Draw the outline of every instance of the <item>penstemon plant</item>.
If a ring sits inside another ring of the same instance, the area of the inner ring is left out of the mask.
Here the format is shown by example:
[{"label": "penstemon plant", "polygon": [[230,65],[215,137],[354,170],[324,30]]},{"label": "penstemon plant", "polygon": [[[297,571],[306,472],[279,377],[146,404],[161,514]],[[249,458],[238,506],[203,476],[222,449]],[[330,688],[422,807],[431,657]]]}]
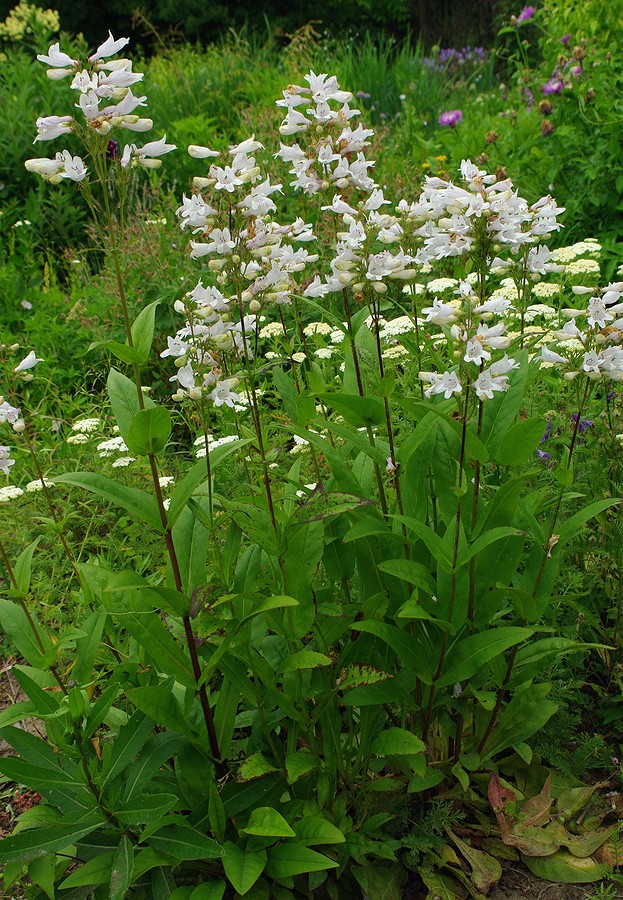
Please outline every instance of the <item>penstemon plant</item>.
[{"label": "penstemon plant", "polygon": [[[306,133],[308,143],[279,146],[306,204],[325,195],[327,203],[287,225],[277,224],[277,196],[283,189],[256,161],[264,146],[253,135],[222,154],[194,144],[187,151],[206,166],[177,211],[201,277],[173,305],[185,321],[160,355],[171,362],[175,420],[188,423],[198,457],[164,500],[160,464],[173,440],[172,414],[143,390],[155,330],[157,302],[144,307],[125,290],[123,240],[133,173],[160,166],[167,139],[121,148],[109,137],[113,129],[148,130],[131,89],[140,79],[128,60],[111,58],[128,43],[110,36],[86,61],[74,60],[54,45],[42,59],[53,79],[70,78],[85,123],[71,116],[38,119],[38,141],[65,134],[83,142],[84,158],[67,151],[25,165],[51,183],[73,179],[84,194],[115,276],[126,341],[101,344],[120,364],[108,376],[108,396],[128,463],[142,457],[151,476],[151,492],[95,472],[71,472],[53,479],[114,505],[161,540],[161,556],[149,572],[112,571],[105,560],[70,554],[84,618],[61,642],[37,620],[30,591],[34,543],[13,564],[2,547],[11,599],[0,599],[1,625],[24,663],[13,668],[28,700],[0,714],[3,735],[19,756],[0,761],[0,773],[41,793],[45,802],[23,813],[13,834],[0,844],[6,889],[26,870],[34,897],[170,898],[275,897],[401,896],[410,856],[404,821],[422,816],[430,793],[446,792],[457,804],[478,806],[488,772],[514,773],[531,762],[530,741],[558,709],[545,674],[553,660],[588,645],[547,631],[564,548],[590,519],[619,501],[606,497],[578,509],[573,485],[581,422],[596,382],[623,380],[623,282],[598,289],[574,285],[580,308],[563,306],[564,284],[549,318],[561,327],[529,330],[533,279],[561,270],[545,245],[562,211],[549,196],[530,206],[511,185],[464,160],[458,184],[431,177],[418,198],[393,205],[371,178],[363,151],[372,132],[349,124],[356,112],[334,77],[307,75],[308,88],[289,86],[279,104],[287,109],[281,136]],[[557,367],[558,389],[567,389],[576,416],[565,458],[552,470],[534,460],[547,423],[524,412],[543,367]],[[441,875],[421,874],[427,886],[482,896],[478,872],[470,882],[453,851],[432,859]],[[463,860],[487,869],[490,886],[501,874],[499,862],[454,835],[451,816],[446,829]],[[13,726],[28,715],[45,721],[47,741]],[[561,823],[551,854],[579,839]],[[20,410],[3,400],[0,421],[17,426]],[[33,352],[14,369],[16,374],[40,362]],[[3,445],[0,469],[7,474],[14,461]],[[498,781],[492,781],[491,802],[506,800]],[[503,820],[506,844],[519,839]],[[607,829],[593,837],[595,849],[611,834]],[[521,852],[539,856],[526,838]]]}]

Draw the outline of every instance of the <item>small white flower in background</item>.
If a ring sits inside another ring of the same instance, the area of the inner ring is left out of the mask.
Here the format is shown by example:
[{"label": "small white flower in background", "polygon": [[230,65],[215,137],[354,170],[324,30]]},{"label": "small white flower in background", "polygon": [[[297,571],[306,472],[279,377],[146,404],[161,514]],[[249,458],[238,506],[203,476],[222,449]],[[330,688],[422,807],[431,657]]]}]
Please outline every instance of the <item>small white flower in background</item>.
[{"label": "small white flower in background", "polygon": [[21,488],[12,485],[8,485],[0,489],[0,502],[8,502],[21,496],[24,492]]},{"label": "small white flower in background", "polygon": [[10,457],[10,449],[5,446],[0,446],[0,471],[4,472],[5,474],[9,474],[9,469],[16,461]]},{"label": "small white flower in background", "polygon": [[300,490],[296,491],[296,496],[299,498],[306,498],[309,494],[311,492],[315,490],[317,486],[317,483],[312,483],[304,485],[305,490]]},{"label": "small white flower in background", "polygon": [[44,360],[40,358],[37,358],[35,352],[31,351],[18,365],[14,370],[15,373],[17,373],[28,370],[32,368],[39,362]]},{"label": "small white flower in background", "polygon": [[97,445],[97,449],[100,457],[107,457],[116,452],[122,453],[129,450],[122,437],[118,436],[105,441],[104,441]]},{"label": "small white flower in background", "polygon": [[88,443],[89,439],[88,434],[82,433],[77,433],[71,434],[66,438],[67,443],[74,445],[84,444]]},{"label": "small white flower in background", "polygon": [[112,462],[112,467],[116,468],[121,467],[128,467],[131,463],[135,461],[134,457],[127,456],[123,456],[118,458]]},{"label": "small white flower in background", "polygon": [[175,483],[175,478],[172,476],[160,476],[158,480],[160,488],[165,488],[170,485]]},{"label": "small white flower in background", "polygon": [[80,433],[90,433],[96,431],[100,428],[101,422],[100,418],[90,417],[92,418],[87,418],[76,421],[71,427],[72,431]]},{"label": "small white flower in background", "polygon": [[[28,493],[35,493],[39,492],[43,490],[43,483],[41,479],[35,479],[35,480],[28,482],[25,487],[25,491]],[[45,486],[49,488],[54,484],[46,479],[45,480]]]}]

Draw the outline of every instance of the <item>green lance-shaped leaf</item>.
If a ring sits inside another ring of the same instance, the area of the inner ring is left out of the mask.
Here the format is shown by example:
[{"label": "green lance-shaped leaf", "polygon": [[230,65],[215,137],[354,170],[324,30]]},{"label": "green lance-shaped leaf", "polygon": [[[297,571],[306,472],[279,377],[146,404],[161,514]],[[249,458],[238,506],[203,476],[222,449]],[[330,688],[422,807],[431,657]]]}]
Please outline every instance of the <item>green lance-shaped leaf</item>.
[{"label": "green lance-shaped leaf", "polygon": [[108,477],[89,472],[65,473],[54,478],[54,482],[76,486],[93,493],[100,498],[126,510],[135,520],[143,522],[159,532],[163,530],[157,503],[155,497],[142,490],[125,486]]},{"label": "green lance-shaped leaf", "polygon": [[105,820],[104,815],[97,810],[90,810],[88,815],[81,814],[80,818],[74,817],[67,817],[57,822],[53,826],[33,828],[5,838],[0,845],[0,865],[15,861],[25,861],[51,853],[63,850],[101,826]]},{"label": "green lance-shaped leaf", "polygon": [[166,407],[158,406],[154,408],[140,410],[135,416],[125,438],[126,443],[131,453],[139,455],[157,454],[166,447],[171,433],[171,416],[169,411]]},{"label": "green lance-shaped leaf", "polygon": [[[169,530],[171,528],[194,493],[201,485],[207,483],[207,464],[205,459],[200,459],[189,471],[185,477],[177,484],[172,494],[167,518]],[[210,451],[210,460],[211,472],[213,473],[221,462],[233,453],[253,442],[252,439],[244,439],[230,442]]]},{"label": "green lance-shaped leaf", "polygon": [[[37,621],[34,613],[30,613],[30,621],[24,609],[19,605],[0,597],[0,625],[8,637],[10,642],[27,662],[36,669],[44,668],[44,656],[39,641],[43,644],[43,652],[48,651],[52,646],[51,641]],[[34,633],[32,625],[39,637],[38,641]]]},{"label": "green lance-shaped leaf", "polygon": [[288,878],[300,874],[339,867],[337,862],[317,852],[297,843],[287,843],[268,848],[268,859],[266,867],[266,874],[272,878]]},{"label": "green lance-shaped leaf", "polygon": [[[141,408],[139,402],[136,384],[113,367],[110,372],[107,381],[107,387],[113,413],[121,435],[127,444],[127,437],[134,418]],[[143,408],[148,409],[155,408],[156,404],[145,394],[143,400]]]},{"label": "green lance-shaped leaf", "polygon": [[101,784],[102,788],[117,777],[135,758],[146,742],[153,729],[153,722],[140,711],[136,711],[120,729],[107,763]]},{"label": "green lance-shaped leaf", "polygon": [[411,755],[422,753],[427,748],[422,740],[412,733],[402,728],[393,727],[384,730],[377,736],[370,747],[370,751],[373,755],[378,756]]},{"label": "green lance-shaped leaf", "polygon": [[38,537],[20,554],[13,567],[13,572],[17,585],[17,596],[24,598],[28,595],[30,587],[32,568],[32,561],[35,550],[41,538]]},{"label": "green lance-shaped leaf", "polygon": [[114,613],[121,623],[153,660],[158,670],[172,675],[187,688],[195,685],[194,677],[189,660],[152,607],[141,598],[138,591],[129,591],[125,593],[116,593],[111,597],[107,594],[103,593],[103,601],[110,612]]},{"label": "green lance-shaped leaf", "polygon": [[449,650],[446,656],[441,676],[437,682],[437,686],[441,687],[468,679],[476,673],[483,665],[502,653],[509,648],[529,638],[533,633],[532,629],[510,626],[504,626],[481,633],[471,635],[455,643]]},{"label": "green lance-shaped leaf", "polygon": [[109,886],[109,896],[110,900],[124,900],[131,883],[134,854],[133,846],[127,835],[123,835],[113,857]]},{"label": "green lance-shaped leaf", "polygon": [[155,833],[149,836],[148,841],[150,846],[166,854],[180,860],[212,859],[221,858],[224,854],[223,848],[213,840],[190,826],[181,822],[165,825]]},{"label": "green lance-shaped leaf", "polygon": [[86,862],[68,876],[59,886],[63,890],[67,890],[84,886],[107,884],[110,880],[110,876],[114,855],[114,851],[107,851],[98,855],[94,858]]},{"label": "green lance-shaped leaf", "polygon": [[131,327],[131,331],[134,349],[136,353],[138,362],[143,363],[147,361],[150,352],[153,339],[156,307],[161,303],[158,300],[151,303],[140,311],[137,317]]},{"label": "green lance-shaped leaf", "polygon": [[342,831],[330,822],[319,816],[309,815],[294,823],[293,827],[297,837],[297,842],[299,845],[310,846],[334,844],[344,843],[346,839]]},{"label": "green lance-shaped leaf", "polygon": [[546,427],[546,420],[538,417],[522,420],[509,429],[495,453],[495,461],[502,465],[510,466],[523,464],[529,461],[538,446]]},{"label": "green lance-shaped leaf", "polygon": [[[432,413],[449,426],[459,439],[462,439],[462,423],[441,410],[438,405],[406,398],[396,400],[407,412],[411,412],[418,419],[422,419],[428,414]],[[468,458],[485,463],[490,459],[487,449],[477,435],[468,428],[465,434],[465,448]]]},{"label": "green lance-shaped leaf", "polygon": [[288,837],[295,837],[295,833],[281,814],[271,807],[259,807],[252,812],[245,828],[240,830],[246,834],[267,837],[283,838]]},{"label": "green lance-shaped leaf", "polygon": [[348,423],[357,427],[363,427],[379,425],[385,422],[385,410],[384,405],[380,400],[369,397],[362,397],[357,394],[338,393],[323,393],[318,395],[321,401],[341,414]]}]

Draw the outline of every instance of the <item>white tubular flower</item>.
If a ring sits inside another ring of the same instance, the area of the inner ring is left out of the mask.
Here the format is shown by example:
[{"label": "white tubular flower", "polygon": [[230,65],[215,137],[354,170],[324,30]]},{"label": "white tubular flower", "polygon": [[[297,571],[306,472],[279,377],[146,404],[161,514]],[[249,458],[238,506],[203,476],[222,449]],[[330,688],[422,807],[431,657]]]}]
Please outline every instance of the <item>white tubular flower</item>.
[{"label": "white tubular flower", "polygon": [[490,359],[491,355],[483,346],[483,344],[478,339],[471,339],[467,341],[466,346],[465,353],[463,358],[465,362],[472,362],[478,365]]},{"label": "white tubular flower", "polygon": [[235,146],[231,146],[229,150],[230,155],[235,156],[239,154],[248,154],[260,149],[264,149],[264,146],[258,141],[256,141],[254,135],[253,135]]},{"label": "white tubular flower", "polygon": [[25,161],[25,168],[29,171],[41,176],[45,180],[49,180],[51,176],[55,176],[64,169],[64,163],[56,158],[52,159],[48,158],[36,158]]},{"label": "white tubular flower", "polygon": [[8,475],[9,473],[9,469],[16,461],[10,457],[10,449],[5,446],[0,446],[0,471],[1,471]]},{"label": "white tubular flower", "polygon": [[489,399],[493,399],[494,392],[503,392],[507,390],[509,386],[507,377],[503,375],[496,377],[492,377],[491,369],[482,372],[479,376],[473,383],[473,387],[477,395],[480,400]]},{"label": "white tubular flower", "polygon": [[11,425],[14,425],[21,420],[21,408],[12,407],[7,401],[3,401],[0,405],[0,424],[7,423]]},{"label": "white tubular flower", "polygon": [[38,132],[33,142],[51,140],[59,136],[69,134],[74,121],[72,116],[54,116],[40,117],[36,120]]},{"label": "white tubular flower", "polygon": [[37,55],[37,60],[44,63],[53,68],[65,68],[69,67],[65,74],[70,74],[71,68],[78,65],[78,61],[73,59],[67,54],[60,50],[60,43],[58,42],[50,46],[47,56],[44,54]]},{"label": "white tubular flower", "polygon": [[288,136],[305,130],[311,125],[311,121],[301,113],[294,109],[289,109],[285,119],[279,127],[279,133],[283,136]]},{"label": "white tubular flower", "polygon": [[98,81],[96,76],[84,69],[78,72],[77,72],[72,81],[70,87],[83,93],[97,89]]},{"label": "white tubular flower", "polygon": [[592,297],[589,301],[587,324],[592,327],[596,325],[600,328],[605,328],[608,322],[614,319],[612,312],[606,309],[604,298]]},{"label": "white tubular flower", "polygon": [[166,143],[166,134],[160,140],[147,143],[137,151],[141,156],[155,158],[177,149],[176,145]]},{"label": "white tubular flower", "polygon": [[166,143],[166,135],[159,140],[148,143],[141,148],[137,148],[135,144],[126,145],[121,160],[121,165],[124,169],[131,165],[138,165],[148,168],[158,168],[162,161],[157,158],[176,149],[176,145]]},{"label": "white tubular flower", "polygon": [[109,115],[120,116],[124,117],[133,113],[138,106],[146,106],[146,96],[138,97],[135,96],[129,88],[123,99],[116,105],[106,107],[102,110],[102,114]]},{"label": "white tubular flower", "polygon": [[88,58],[91,63],[113,56],[128,44],[130,39],[128,38],[122,38],[115,40],[111,32],[109,30],[109,37],[99,46],[94,54]]},{"label": "white tubular flower", "polygon": [[243,179],[235,172],[233,168],[229,166],[219,167],[214,165],[210,167],[210,175],[216,179],[214,186],[216,190],[222,190],[224,189],[230,193],[234,193],[235,187],[243,184]]},{"label": "white tubular flower", "polygon": [[462,386],[456,374],[449,372],[445,372],[441,376],[436,373],[431,373],[430,385],[425,392],[425,396],[429,398],[434,395],[443,394],[445,399],[449,399],[454,394],[460,394],[462,391]]},{"label": "white tubular flower", "polygon": [[506,353],[503,358],[493,363],[488,370],[492,376],[502,376],[513,370],[519,368],[519,364],[513,358],[509,358]]},{"label": "white tubular flower", "polygon": [[330,290],[329,286],[321,281],[320,277],[316,275],[311,283],[306,288],[303,293],[303,296],[310,297],[324,297]]},{"label": "white tubular flower", "polygon": [[490,313],[496,315],[500,315],[507,311],[513,304],[511,300],[507,298],[500,297],[496,298],[492,298],[477,306],[474,310],[475,313]]},{"label": "white tubular flower", "polygon": [[237,386],[238,382],[236,378],[221,380],[208,396],[208,399],[212,401],[217,408],[223,405],[233,408],[234,404],[240,400],[240,396],[231,389]]},{"label": "white tubular flower", "polygon": [[63,171],[59,174],[64,177],[76,182],[82,182],[87,174],[88,170],[80,156],[73,156],[66,150],[62,152],[63,161]]},{"label": "white tubular flower", "polygon": [[82,111],[82,112],[87,120],[91,120],[99,117],[100,115],[99,105],[100,99],[92,89],[86,92],[81,94],[79,99],[79,103],[74,105]]},{"label": "white tubular flower", "polygon": [[562,364],[566,364],[570,361],[565,357],[549,349],[546,344],[542,344],[540,354],[535,358],[547,364],[553,364],[557,363]]},{"label": "white tubular flower", "polygon": [[434,298],[432,307],[426,307],[422,309],[422,313],[425,317],[425,321],[439,325],[447,325],[456,322],[457,318],[456,310],[454,306],[450,304],[445,304],[438,298]]},{"label": "white tubular flower", "polygon": [[39,362],[44,360],[36,357],[35,351],[30,351],[30,353],[15,367],[13,371],[17,373],[28,370],[32,368]]},{"label": "white tubular flower", "polygon": [[582,361],[581,369],[588,374],[593,373],[599,374],[600,373],[603,362],[601,355],[592,350],[585,353]]},{"label": "white tubular flower", "polygon": [[153,128],[153,120],[150,118],[141,118],[136,116],[126,115],[128,116],[117,117],[113,117],[110,124],[113,125],[117,125],[131,131],[141,133],[149,131]]},{"label": "white tubular flower", "polygon": [[197,145],[188,145],[187,151],[190,156],[197,159],[203,159],[213,157],[218,157],[221,155],[219,151],[215,151],[203,146]]}]

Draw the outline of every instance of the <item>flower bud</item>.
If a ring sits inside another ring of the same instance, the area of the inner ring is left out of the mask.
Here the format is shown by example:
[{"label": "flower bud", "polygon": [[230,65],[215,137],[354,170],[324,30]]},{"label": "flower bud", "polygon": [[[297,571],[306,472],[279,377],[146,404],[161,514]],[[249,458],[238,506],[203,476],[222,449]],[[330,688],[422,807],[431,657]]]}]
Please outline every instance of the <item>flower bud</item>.
[{"label": "flower bud", "polygon": [[259,312],[261,308],[261,304],[257,299],[253,299],[249,304],[249,309],[251,313],[255,313]]}]

